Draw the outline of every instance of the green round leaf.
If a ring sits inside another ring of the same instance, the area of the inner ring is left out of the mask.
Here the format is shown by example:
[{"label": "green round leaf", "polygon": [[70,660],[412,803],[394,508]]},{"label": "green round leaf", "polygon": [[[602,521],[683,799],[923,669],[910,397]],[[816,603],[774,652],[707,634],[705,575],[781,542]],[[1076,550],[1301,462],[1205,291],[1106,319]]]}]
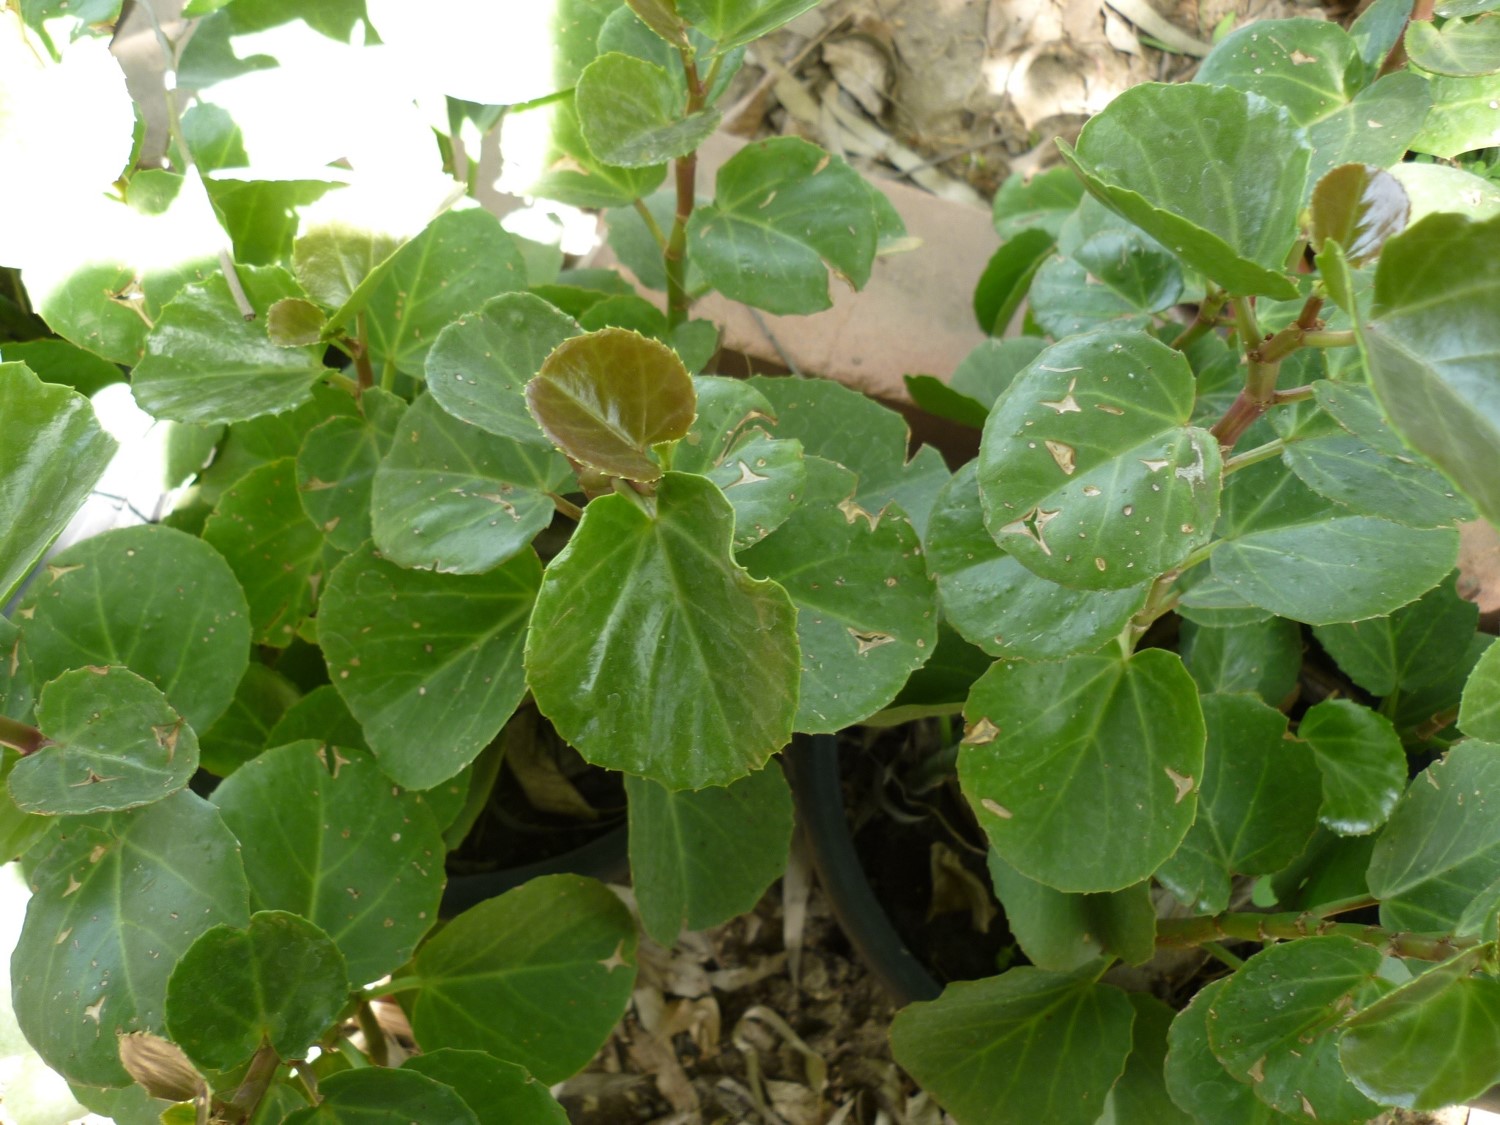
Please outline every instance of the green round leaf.
[{"label": "green round leaf", "polygon": [[415,1036],[428,1051],[447,1047],[482,1051],[521,1065],[546,1084],[556,1083],[579,1071],[600,1047],[627,1006],[635,980],[636,927],[627,909],[603,884],[577,875],[542,876],[462,913],[423,946],[413,965],[422,986],[407,1003]]},{"label": "green round leaf", "polygon": [[1297,235],[1297,220],[1311,156],[1310,145],[1286,109],[1259,96],[1226,87],[1146,83],[1125,91],[1086,124],[1075,149],[1065,144],[1058,146],[1093,194],[1230,292],[1293,299],[1297,290],[1281,271]]},{"label": "green round leaf", "polygon": [[524,385],[541,370],[544,361],[557,346],[581,331],[575,320],[532,293],[507,293],[486,303],[478,312],[457,319],[442,330],[427,356],[426,379],[432,396],[450,414],[494,434],[528,444],[543,445],[546,440],[525,406]]},{"label": "green round leaf", "polygon": [[204,528],[202,538],[225,558],[246,594],[256,643],[282,648],[291,643],[305,619],[313,612],[317,593],[337,555],[328,545],[323,533],[308,517],[299,496],[294,460],[285,458],[256,468],[224,493]]},{"label": "green round leaf", "polygon": [[[1196,1119],[1180,1110],[1170,1098],[1164,1079],[1164,1064],[1168,1046],[1167,1036],[1175,1014],[1171,1007],[1147,993],[1132,992],[1127,996],[1135,1009],[1131,1052],[1124,1072],[1110,1093],[1102,1121],[1119,1123],[1138,1122],[1144,1125],[1196,1125]],[[1215,1125],[1226,1125],[1221,1119]]]},{"label": "green round leaf", "polygon": [[336,943],[347,962],[350,983],[369,983],[401,966],[434,923],[444,881],[442,840],[438,825],[420,796],[397,789],[365,752],[302,741],[275,749],[245,764],[215,790],[212,801],[241,844],[254,908],[296,913],[322,929]]},{"label": "green round leaf", "polygon": [[713,376],[699,376],[694,379],[698,413],[686,438],[673,449],[673,466],[678,471],[704,474],[719,487],[735,511],[734,548],[739,551],[755,543],[780,527],[802,499],[808,475],[800,441],[775,437],[772,408],[765,396],[743,380]]},{"label": "green round leaf", "polygon": [[608,475],[643,481],[657,480],[662,468],[650,455],[651,446],[684,437],[693,421],[695,398],[691,379],[678,356],[668,346],[625,329],[608,328],[559,343],[526,388],[527,405],[549,439],[575,460],[591,466]]},{"label": "green round leaf", "polygon": [[1273,706],[1279,706],[1295,688],[1301,668],[1303,644],[1300,626],[1288,619],[1271,617],[1263,621],[1227,627],[1204,626],[1187,619],[1182,623],[1180,651],[1185,665],[1202,692],[1252,692]]},{"label": "green round leaf", "polygon": [[71,389],[41,382],[24,363],[4,363],[0,365],[0,479],[6,483],[0,494],[0,605],[6,604],[17,587],[81,506],[108,465],[117,443],[101,429],[89,402]]},{"label": "green round leaf", "polygon": [[1051,232],[1038,228],[1028,228],[1007,239],[991,257],[976,286],[973,301],[974,313],[980,329],[988,335],[999,336],[1005,333],[1016,311],[1027,296],[1038,269],[1052,254],[1056,239]]},{"label": "green round leaf", "polygon": [[752,143],[719,168],[713,203],[696,208],[688,225],[689,253],[709,283],[727,297],[774,313],[811,313],[830,307],[826,269],[831,269],[858,289],[868,281],[876,249],[876,216],[866,186],[857,173],[841,159],[800,138],[785,137]]},{"label": "green round leaf", "polygon": [[911,436],[907,423],[899,413],[834,380],[753,376],[748,382],[770,402],[776,419],[776,437],[801,441],[804,455],[820,457],[843,466],[858,475],[858,488],[844,514],[853,518],[862,510],[874,519],[892,503],[897,504],[921,535],[925,530],[927,517],[939,491],[951,476],[940,454],[930,446],[922,446],[908,462],[906,458]]},{"label": "green round leaf", "polygon": [[1402,163],[1392,168],[1391,172],[1401,183],[1409,198],[1412,210],[1409,226],[1435,212],[1461,212],[1476,220],[1488,219],[1500,214],[1500,185],[1462,169],[1440,164],[1419,163]]},{"label": "green round leaf", "polygon": [[1041,265],[1030,288],[1029,313],[1041,330],[1059,339],[1107,326],[1118,331],[1143,331],[1150,326],[1150,316],[1114,289],[1093,279],[1083,265],[1066,255],[1054,254]]},{"label": "green round leaf", "polygon": [[390,446],[374,474],[371,514],[374,541],[383,558],[402,566],[461,574],[481,574],[518,555],[552,520],[555,509],[551,494],[565,492],[572,473],[565,459],[555,451],[494,435],[448,415],[430,395],[421,395],[402,417]]},{"label": "green round leaf", "polygon": [[1302,1119],[1281,1114],[1254,1096],[1249,1085],[1233,1078],[1210,1049],[1207,1026],[1208,1013],[1228,983],[1228,978],[1221,978],[1202,988],[1172,1022],[1168,1035],[1168,1050],[1165,1065],[1165,1078],[1168,1091],[1175,1104],[1199,1121],[1211,1121],[1218,1125],[1281,1125]]},{"label": "green round leaf", "polygon": [[313,300],[328,308],[337,309],[345,305],[371,273],[397,250],[399,243],[393,236],[335,221],[322,221],[300,233],[293,246],[293,270],[300,285]]},{"label": "green round leaf", "polygon": [[645,168],[629,169],[606,164],[596,159],[585,143],[572,99],[568,98],[552,107],[552,138],[544,166],[546,170],[530,185],[528,193],[578,207],[603,209],[631,205],[634,200],[648,196],[663,184],[667,169],[665,164]]},{"label": "green round leaf", "polygon": [[285,1119],[285,1125],[414,1125],[479,1125],[479,1118],[453,1088],[414,1069],[400,1068],[369,1067],[332,1074],[318,1084],[319,1104],[293,1113]]},{"label": "green round leaf", "polygon": [[1047,661],[1098,649],[1119,633],[1145,602],[1147,591],[1143,586],[1116,590],[1076,590],[1039,577],[997,546],[985,527],[976,476],[977,462],[971,461],[958,470],[939,496],[930,517],[926,541],[927,562],[937,577],[944,618],[965,638],[993,656]]},{"label": "green round leaf", "polygon": [[231,569],[213,548],[192,536],[156,524],[114,530],[77,544],[56,556],[46,568],[45,578],[32,587],[17,614],[26,622],[24,645],[33,665],[34,682],[45,683],[72,667],[122,665],[154,684],[194,730],[207,730],[227,708],[248,663],[250,636],[249,610]]},{"label": "green round leaf", "polygon": [[209,1070],[228,1070],[250,1059],[264,1041],[283,1059],[301,1059],[331,1026],[347,1002],[350,985],[344,957],[327,934],[303,917],[279,911],[260,911],[251,916],[247,929],[223,924],[201,934],[173,968],[167,987],[166,1014],[171,1037],[199,1066]]},{"label": "green round leaf", "polygon": [[308,693],[288,708],[266,737],[262,748],[275,748],[292,742],[308,739],[332,745],[368,750],[362,728],[349,711],[337,689],[325,683]]},{"label": "green round leaf", "polygon": [[1500,14],[1490,13],[1471,20],[1449,20],[1440,28],[1431,20],[1414,20],[1408,26],[1404,41],[1408,57],[1415,66],[1436,74],[1462,77],[1494,74],[1500,71]]},{"label": "green round leaf", "polygon": [[66,815],[121,810],[155,802],[184,787],[198,767],[198,737],[152,684],[124,668],[92,667],[64,673],[44,686],[36,706],[37,724],[50,741],[41,750],[24,758],[11,772],[9,790],[18,807],[27,812]]},{"label": "green round leaf", "polygon": [[[567,547],[548,567],[532,618],[526,652],[527,679],[540,708],[568,742],[592,763],[649,778],[675,790],[727,784],[759,768],[790,739],[796,709],[799,662],[793,602],[777,583],[752,579],[731,557],[732,509],[717,488],[703,477],[669,472],[661,479],[654,511],[618,492],[592,501]],[[601,581],[601,575],[628,575],[629,582]]]},{"label": "green round leaf", "polygon": [[4,354],[7,360],[24,364],[44,382],[69,387],[88,399],[105,386],[126,380],[126,374],[119,365],[61,339],[44,338],[20,342],[6,342]]},{"label": "green round leaf", "polygon": [[199,739],[201,767],[219,777],[226,777],[242,764],[256,756],[269,745],[281,745],[267,741],[270,732],[299,698],[300,692],[291,680],[263,664],[252,661],[246,669],[229,708]]},{"label": "green round leaf", "polygon": [[1384,824],[1404,788],[1407,776],[1407,765],[1401,742],[1389,719],[1351,701],[1329,699],[1307,710],[1298,728],[1298,738],[1311,746],[1322,776],[1323,803],[1318,817],[1323,824],[1341,835],[1363,835]]},{"label": "green round leaf", "polygon": [[739,556],[751,574],[778,582],[797,608],[797,632],[802,664],[796,730],[830,733],[862,720],[891,702],[914,670],[930,656],[937,639],[936,586],[927,571],[917,534],[899,512],[888,511],[876,521],[849,510],[855,488],[854,476],[843,468],[816,457],[807,459],[807,496],[775,533]]},{"label": "green round leaf", "polygon": [[341,551],[355,551],[371,534],[370,508],[375,472],[382,456],[388,451],[406,406],[403,400],[374,388],[366,388],[360,398],[364,417],[341,416],[328,419],[309,431],[297,454],[296,467],[297,486],[303,509],[333,547]]},{"label": "green round leaf", "polygon": [[[8,787],[0,791],[0,858],[7,862],[25,855],[35,843],[45,836],[53,822],[51,817],[26,813],[20,810],[11,798]],[[6,783],[15,766],[22,758],[17,751],[7,746],[0,746],[0,785]]]},{"label": "green round leaf", "polygon": [[982,342],[969,352],[954,371],[950,381],[953,389],[979,402],[987,412],[1012,381],[1017,373],[1026,367],[1047,345],[1047,341],[1037,337],[1017,337],[1006,339],[992,339]]},{"label": "green round leaf", "polygon": [[1285,617],[1315,625],[1358,621],[1392,612],[1435,587],[1452,568],[1458,550],[1455,529],[1417,530],[1370,516],[1355,515],[1310,491],[1279,462],[1264,462],[1234,473],[1226,487],[1220,540],[1211,559],[1212,574],[1246,602]]},{"label": "green round leaf", "polygon": [[1192,372],[1180,354],[1144,334],[1105,330],[1052,345],[1019,374],[993,410],[983,434],[978,466],[978,483],[989,529],[1001,547],[1042,578],[1085,589],[1121,589],[1143,583],[1176,566],[1211,536],[1218,509],[1221,469],[1219,445],[1207,432],[1187,426],[1195,393]]},{"label": "green round leaf", "polygon": [[568,1118],[561,1105],[552,1098],[548,1088],[518,1065],[502,1061],[484,1052],[442,1049],[413,1056],[402,1063],[402,1069],[414,1071],[452,1087],[472,1109],[480,1125],[567,1125]]},{"label": "green round leaf", "polygon": [[782,772],[774,763],[726,787],[674,792],[643,778],[627,777],[632,882],[646,932],[669,949],[682,929],[703,930],[753,909],[765,889],[784,873],[792,829],[792,798]]},{"label": "green round leaf", "polygon": [[1471,739],[1452,748],[1445,757],[1427,768],[1408,788],[1376,842],[1368,872],[1369,891],[1380,901],[1381,925],[1416,932],[1452,932],[1472,901],[1500,878],[1500,820],[1489,807],[1500,784],[1500,745]]},{"label": "green round leaf", "polygon": [[1201,65],[1195,80],[1208,86],[1226,86],[1252,92],[1289,109],[1296,124],[1306,125],[1320,120],[1351,99],[1364,82],[1364,67],[1352,37],[1334,22],[1306,18],[1256,21],[1239,28],[1223,39]]},{"label": "green round leaf", "polygon": [[992,849],[986,857],[993,888],[1004,910],[1006,923],[1027,958],[1040,969],[1071,971],[1103,955],[1114,955],[1136,965],[1150,959],[1155,951],[1156,918],[1149,880],[1118,891],[1095,894],[1076,894],[1058,891],[1028,878],[1003,861]]},{"label": "green round leaf", "polygon": [[913,1003],[898,1013],[891,1027],[891,1047],[898,1062],[960,1122],[1014,1121],[1047,1122],[1051,1125],[1095,1125],[1107,1094],[1125,1068],[1135,1011],[1126,995],[1112,986],[1099,984],[1100,963],[1096,962],[1070,973],[1048,972],[1026,966],[984,980],[951,983],[936,1001]]},{"label": "green round leaf", "polygon": [[361,726],[384,771],[410,788],[430,788],[461,770],[487,745],[515,710],[526,688],[520,653],[541,577],[540,561],[529,549],[481,576],[450,575],[404,569],[380,557],[368,546],[347,558],[331,575],[319,614],[319,634],[334,685]]},{"label": "green round leaf", "polygon": [[1461,730],[1470,737],[1500,744],[1500,651],[1492,645],[1479,660],[1464,687],[1458,721]]},{"label": "green round leaf", "polygon": [[428,351],[441,330],[460,316],[475,311],[496,295],[526,288],[526,266],[513,237],[502,229],[497,218],[482,209],[446,211],[395,253],[368,292],[368,303],[364,308],[372,361],[380,372],[390,368],[420,378]]},{"label": "green round leaf", "polygon": [[1500,351],[1500,321],[1489,314],[1500,300],[1500,216],[1478,224],[1458,215],[1434,215],[1387,242],[1378,267],[1370,322],[1361,330],[1371,382],[1388,419],[1410,445],[1433,460],[1474,502],[1481,515],[1493,522],[1500,521],[1500,476],[1488,470],[1495,449],[1500,448],[1500,402],[1494,393],[1493,367],[1487,357]]},{"label": "green round leaf", "polygon": [[996,231],[1002,239],[1007,239],[1024,229],[1041,228],[1056,236],[1063,222],[1081,200],[1084,190],[1078,178],[1067,168],[1053,168],[1028,178],[1019,172],[1011,174],[1000,187],[993,200],[992,217]]},{"label": "green round leaf", "polygon": [[322,330],[326,321],[324,313],[316,304],[301,298],[284,298],[272,304],[267,314],[267,332],[271,341],[278,346],[287,347],[314,346],[320,343]]},{"label": "green round leaf", "polygon": [[[1175,654],[1152,648],[1122,659],[1119,655],[1075,656],[1054,665],[1000,661],[976,683],[964,708],[968,729],[958,761],[961,786],[997,853],[1023,874],[1056,889],[1081,892],[1117,890],[1148,878],[1178,847],[1195,818],[1202,775],[1206,734],[1195,685]],[[1110,848],[1096,846],[1102,831],[1109,832]]]},{"label": "green round leaf", "polygon": [[314,382],[325,374],[321,347],[280,347],[267,335],[265,315],[277,301],[303,296],[290,274],[278,267],[240,267],[235,272],[259,320],[245,321],[223,274],[215,274],[203,283],[185,286],[165,307],[146,339],[146,353],[132,372],[133,394],[143,408],[156,416],[186,422],[211,423],[237,421],[287,411],[309,400]]},{"label": "green round leaf", "polygon": [[1230,978],[1207,1011],[1208,1037],[1215,1053],[1234,1078],[1249,1082],[1255,1096],[1282,1113],[1353,1125],[1367,1121],[1381,1110],[1350,1083],[1338,1062],[1338,1039],[1335,1031],[1349,1007],[1362,1008],[1391,987],[1377,975],[1382,961],[1379,949],[1347,937],[1330,935],[1271,945],[1252,958]]},{"label": "green round leaf", "polygon": [[248,893],[237,841],[212,807],[187,790],[132,811],[58,823],[30,879],[35,889],[11,964],[13,999],[20,1029],[49,1066],[74,1083],[96,1086],[127,1085],[131,1080],[118,1059],[116,1035],[141,1030],[165,1035],[163,1008],[171,968],[201,933],[218,924],[243,925],[249,920]]},{"label": "green round leaf", "polygon": [[1500,1079],[1500,982],[1487,975],[1475,975],[1477,956],[1469,953],[1440,964],[1353,1016],[1339,1044],[1339,1061],[1361,1091],[1381,1103],[1413,1110],[1435,1110],[1476,1099]]},{"label": "green round leaf", "polygon": [[1332,238],[1342,246],[1351,265],[1358,266],[1376,256],[1386,240],[1404,229],[1410,213],[1410,203],[1400,182],[1383,170],[1368,164],[1344,164],[1325,174],[1313,190],[1311,202],[1312,231],[1311,246],[1320,250],[1324,240]]},{"label": "green round leaf", "polygon": [[1307,748],[1287,739],[1286,716],[1251,695],[1214,694],[1200,697],[1208,735],[1197,817],[1181,846],[1156,873],[1158,880],[1197,912],[1216,913],[1229,908],[1231,874],[1268,874],[1280,870],[1302,853],[1316,828],[1319,798],[1318,771]]},{"label": "green round leaf", "polygon": [[610,51],[593,60],[581,73],[575,92],[575,106],[585,141],[598,160],[621,167],[642,168],[691,154],[717,128],[720,114],[712,109],[688,113],[685,95],[661,66],[626,54]]}]

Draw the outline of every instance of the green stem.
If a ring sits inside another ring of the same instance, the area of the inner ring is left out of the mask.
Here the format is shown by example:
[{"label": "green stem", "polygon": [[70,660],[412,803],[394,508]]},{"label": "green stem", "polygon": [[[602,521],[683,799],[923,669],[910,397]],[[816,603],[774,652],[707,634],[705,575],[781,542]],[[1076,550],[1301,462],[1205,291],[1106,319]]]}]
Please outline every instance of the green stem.
[{"label": "green stem", "polygon": [[232,1120],[245,1121],[251,1117],[265,1096],[281,1064],[281,1060],[273,1048],[267,1044],[263,1044],[252,1058],[243,1080],[230,1099],[228,1105],[232,1112]]},{"label": "green stem", "polygon": [[374,376],[368,350],[365,314],[362,310],[357,316],[356,324],[357,334],[351,349],[357,376],[357,385],[360,391],[370,388],[374,383]]},{"label": "green stem", "polygon": [[1183,351],[1198,339],[1214,329],[1217,323],[1219,314],[1228,297],[1223,290],[1214,289],[1208,292],[1200,304],[1194,321],[1173,340],[1170,346],[1176,350]]},{"label": "green stem", "polygon": [[1237,335],[1248,360],[1252,350],[1259,346],[1263,339],[1254,310],[1252,299],[1246,296],[1235,296],[1230,299],[1234,311]]},{"label": "green stem", "polygon": [[1181,572],[1179,568],[1158,576],[1153,582],[1144,605],[1127,623],[1119,639],[1122,650],[1128,656],[1152,624],[1176,605],[1177,598],[1172,589]]},{"label": "green stem", "polygon": [[1310,384],[1284,391],[1277,390],[1273,396],[1273,405],[1283,405],[1313,399],[1315,395],[1315,390]]},{"label": "green stem", "polygon": [[662,229],[643,199],[638,198],[633,201],[633,206],[661,251],[665,252],[668,246],[668,236]]},{"label": "green stem", "polygon": [[1421,935],[1389,930],[1379,926],[1329,921],[1314,912],[1287,912],[1278,914],[1234,913],[1179,919],[1161,919],[1157,926],[1157,945],[1168,947],[1191,947],[1224,940],[1244,940],[1264,943],[1315,936],[1340,935],[1377,947],[1390,956],[1431,961],[1443,961],[1481,943],[1481,938],[1446,935]]},{"label": "green stem", "polygon": [[357,1021],[366,1041],[366,1051],[372,1063],[377,1066],[384,1067],[389,1065],[389,1055],[387,1042],[384,1031],[380,1026],[368,1001],[362,999],[358,1005],[356,1015]]},{"label": "green stem", "polygon": [[1218,942],[1206,941],[1201,944],[1201,948],[1232,970],[1237,970],[1244,965],[1245,961],[1231,952]]},{"label": "green stem", "polygon": [[[686,231],[695,203],[697,156],[695,152],[677,159],[674,165],[676,205],[672,230],[667,239],[663,257],[667,281],[668,302],[667,317],[669,329],[675,329],[687,319],[692,301],[686,287],[687,238]],[[688,89],[688,101],[685,112],[689,116],[703,109],[707,93],[690,50],[680,47],[679,52]]]},{"label": "green stem", "polygon": [[36,752],[49,743],[47,737],[38,729],[4,716],[0,716],[0,745],[16,750],[22,757]]},{"label": "green stem", "polygon": [[385,983],[377,984],[361,990],[358,995],[363,1000],[395,995],[404,992],[415,991],[425,986],[425,982],[422,978],[415,976],[395,978]]},{"label": "green stem", "polygon": [[1352,330],[1317,330],[1303,332],[1301,342],[1303,346],[1324,348],[1352,346],[1357,343],[1356,333]]},{"label": "green stem", "polygon": [[1223,471],[1226,475],[1257,463],[1268,460],[1280,455],[1287,443],[1280,438],[1226,459],[1223,466]]}]

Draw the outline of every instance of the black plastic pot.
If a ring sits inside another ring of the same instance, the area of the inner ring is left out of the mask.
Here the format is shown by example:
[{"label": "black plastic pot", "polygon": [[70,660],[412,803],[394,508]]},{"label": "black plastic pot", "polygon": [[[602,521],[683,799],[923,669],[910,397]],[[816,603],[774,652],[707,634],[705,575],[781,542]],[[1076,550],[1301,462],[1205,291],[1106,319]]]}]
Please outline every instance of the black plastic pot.
[{"label": "black plastic pot", "polygon": [[812,865],[835,916],[852,946],[898,1004],[935,999],[943,987],[906,945],[876,895],[862,867],[845,817],[837,738],[831,735],[798,736],[784,756],[785,769],[794,793],[799,823],[807,843]]}]

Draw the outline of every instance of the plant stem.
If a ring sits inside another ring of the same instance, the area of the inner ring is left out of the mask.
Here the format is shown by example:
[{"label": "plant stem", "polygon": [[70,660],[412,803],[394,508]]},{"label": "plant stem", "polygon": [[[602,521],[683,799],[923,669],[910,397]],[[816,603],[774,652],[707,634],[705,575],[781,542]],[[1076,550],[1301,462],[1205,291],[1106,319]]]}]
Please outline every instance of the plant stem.
[{"label": "plant stem", "polygon": [[360,391],[370,388],[374,385],[374,375],[369,356],[365,318],[365,312],[361,311],[357,316],[356,322],[357,336],[352,342],[351,350],[357,374],[357,386]]},{"label": "plant stem", "polygon": [[1217,325],[1219,313],[1228,298],[1224,290],[1212,289],[1205,296],[1199,307],[1194,320],[1170,344],[1173,349],[1181,351],[1212,330]]},{"label": "plant stem", "polygon": [[281,1064],[281,1060],[271,1046],[263,1043],[251,1060],[243,1080],[227,1104],[233,1112],[233,1120],[244,1121],[250,1118],[266,1094]]},{"label": "plant stem", "polygon": [[665,252],[668,246],[668,237],[660,226],[643,199],[639,198],[633,201],[633,206],[661,251]]},{"label": "plant stem", "polygon": [[1248,360],[1252,351],[1260,345],[1263,339],[1254,310],[1252,299],[1246,296],[1235,296],[1230,299],[1235,315],[1236,332]]},{"label": "plant stem", "polygon": [[1140,610],[1131,617],[1120,637],[1120,646],[1127,656],[1132,652],[1136,644],[1154,622],[1175,606],[1177,599],[1171,589],[1182,570],[1178,569],[1163,573],[1153,581],[1144,604]]},{"label": "plant stem", "polygon": [[[695,205],[697,154],[693,152],[676,160],[674,166],[676,205],[672,230],[666,241],[664,257],[668,297],[667,319],[669,328],[676,328],[686,320],[692,301],[686,287],[686,229]],[[706,90],[690,50],[679,49],[688,89],[686,113],[690,115],[702,109],[706,99]]]},{"label": "plant stem", "polygon": [[1311,399],[1315,397],[1315,392],[1312,386],[1305,385],[1284,391],[1277,390],[1273,396],[1273,405],[1282,405]]},{"label": "plant stem", "polygon": [[1244,960],[1231,952],[1220,943],[1212,941],[1206,941],[1201,944],[1201,948],[1232,970],[1237,970],[1245,964]]},{"label": "plant stem", "polygon": [[1329,348],[1333,347],[1352,346],[1358,342],[1354,330],[1317,330],[1303,332],[1301,340],[1302,346]]},{"label": "plant stem", "polygon": [[16,750],[22,757],[36,752],[44,747],[49,741],[39,729],[0,715],[0,745]]},{"label": "plant stem", "polygon": [[1226,459],[1223,466],[1223,471],[1226,475],[1249,466],[1278,456],[1286,446],[1286,442],[1280,438]]},{"label": "plant stem", "polygon": [[385,1034],[374,1014],[373,1009],[367,1000],[361,999],[357,1007],[356,1018],[366,1042],[366,1051],[373,1065],[384,1067],[389,1065],[389,1054]]},{"label": "plant stem", "polygon": [[582,509],[558,494],[548,493],[554,504],[556,510],[576,522],[580,521],[583,515]]},{"label": "plant stem", "polygon": [[1459,713],[1459,707],[1456,705],[1432,716],[1413,731],[1413,736],[1421,742],[1426,742],[1435,738],[1437,734],[1456,721]]},{"label": "plant stem", "polygon": [[1389,930],[1379,926],[1329,921],[1314,912],[1287,912],[1278,914],[1234,913],[1179,919],[1161,919],[1157,926],[1157,945],[1169,947],[1189,947],[1229,939],[1268,942],[1334,934],[1347,937],[1379,948],[1388,955],[1419,960],[1442,961],[1481,943],[1477,936],[1419,935]]}]

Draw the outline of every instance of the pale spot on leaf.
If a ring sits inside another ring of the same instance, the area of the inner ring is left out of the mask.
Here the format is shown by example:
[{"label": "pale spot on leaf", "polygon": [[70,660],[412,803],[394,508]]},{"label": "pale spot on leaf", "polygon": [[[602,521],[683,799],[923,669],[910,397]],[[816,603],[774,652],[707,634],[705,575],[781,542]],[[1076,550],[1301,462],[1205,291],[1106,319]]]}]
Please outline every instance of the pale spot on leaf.
[{"label": "pale spot on leaf", "polygon": [[1143,458],[1139,461],[1147,467],[1150,472],[1155,473],[1166,467],[1168,463],[1168,459],[1147,459]]},{"label": "pale spot on leaf", "polygon": [[726,485],[725,489],[769,480],[768,476],[756,473],[742,460],[738,462],[740,472],[738,478]]},{"label": "pale spot on leaf", "polygon": [[889,634],[878,632],[861,632],[849,627],[848,631],[855,640],[857,645],[857,655],[864,655],[872,649],[894,642],[895,638]]},{"label": "pale spot on leaf", "polygon": [[999,728],[990,720],[986,717],[982,717],[967,726],[966,731],[961,741],[965,745],[983,745],[993,741],[1000,733]]},{"label": "pale spot on leaf", "polygon": [[1010,810],[989,798],[985,798],[981,800],[981,806],[988,812],[997,817],[1004,819],[1010,819],[1014,816]]},{"label": "pale spot on leaf", "polygon": [[1075,461],[1076,455],[1074,448],[1063,443],[1047,440],[1044,444],[1058,466],[1065,474],[1070,475],[1075,471],[1076,465]]},{"label": "pale spot on leaf", "polygon": [[622,939],[609,957],[598,963],[612,973],[615,968],[628,968],[629,964],[624,955],[624,943]]},{"label": "pale spot on leaf", "polygon": [[1166,773],[1173,785],[1175,790],[1174,804],[1180,804],[1183,799],[1192,792],[1195,783],[1192,777],[1183,775],[1176,772],[1169,767],[1164,767]]}]

